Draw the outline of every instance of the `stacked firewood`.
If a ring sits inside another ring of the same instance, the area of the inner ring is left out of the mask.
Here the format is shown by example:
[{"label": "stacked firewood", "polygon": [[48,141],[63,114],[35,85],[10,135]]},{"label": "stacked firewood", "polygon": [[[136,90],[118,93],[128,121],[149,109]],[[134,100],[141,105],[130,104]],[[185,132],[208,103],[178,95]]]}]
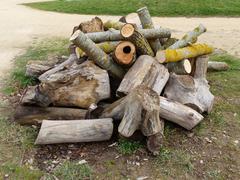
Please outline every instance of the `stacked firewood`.
[{"label": "stacked firewood", "polygon": [[35,86],[27,88],[21,99],[20,105],[16,110],[15,117],[20,124],[42,124],[35,144],[71,143],[109,140],[113,136],[113,125],[118,126],[118,133],[122,136],[128,138],[132,136],[139,129],[147,139],[147,146],[150,152],[157,155],[164,139],[164,120],[173,122],[188,130],[190,130],[203,120],[202,113],[210,113],[213,107],[214,97],[210,91],[206,75],[208,69],[228,69],[227,65],[223,63],[208,62],[208,54],[212,53],[213,48],[206,44],[196,44],[198,36],[207,31],[203,24],[184,35],[182,39],[171,38],[171,30],[160,27],[154,27],[148,9],[144,7],[133,13],[121,18],[118,22],[110,20],[104,23],[100,18],[96,17],[75,27],[71,36],[70,55],[69,57],[54,58],[47,61],[32,61],[27,64],[26,74],[38,79],[40,83]]}]

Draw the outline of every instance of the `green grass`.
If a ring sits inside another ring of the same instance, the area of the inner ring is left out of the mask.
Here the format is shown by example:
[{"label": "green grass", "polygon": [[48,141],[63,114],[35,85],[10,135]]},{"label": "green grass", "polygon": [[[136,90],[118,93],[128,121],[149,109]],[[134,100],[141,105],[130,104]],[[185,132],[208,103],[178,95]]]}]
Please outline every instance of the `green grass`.
[{"label": "green grass", "polygon": [[140,148],[142,147],[142,144],[140,142],[128,140],[126,139],[119,139],[119,142],[117,148],[120,153],[125,155],[129,155],[134,153],[135,152]]},{"label": "green grass", "polygon": [[177,0],[130,0],[117,0],[119,1],[111,0],[76,0],[74,1],[58,0],[55,1],[43,2],[29,3],[24,5],[43,10],[61,12],[67,13],[84,14],[95,14],[118,15],[125,15],[129,13],[136,12],[137,9],[146,6],[149,8],[151,15],[156,16],[240,16],[240,0]]}]

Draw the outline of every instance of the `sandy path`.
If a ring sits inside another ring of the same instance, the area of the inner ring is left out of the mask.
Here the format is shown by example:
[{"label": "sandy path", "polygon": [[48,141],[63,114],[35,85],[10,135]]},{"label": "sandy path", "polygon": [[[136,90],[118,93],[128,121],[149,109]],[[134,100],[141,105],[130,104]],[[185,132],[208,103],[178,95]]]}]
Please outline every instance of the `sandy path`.
[{"label": "sandy path", "polygon": [[[24,51],[24,49],[30,45],[33,39],[56,36],[68,37],[71,31],[73,26],[84,20],[89,19],[94,16],[86,15],[75,15],[41,11],[29,8],[18,4],[26,2],[41,1],[43,0],[0,0],[0,7],[0,57],[1,61],[0,66],[0,77],[11,68],[11,61],[15,56]],[[173,36],[181,36],[186,32],[192,29],[200,23],[202,23],[208,28],[208,32],[200,37],[200,41],[209,43],[219,48],[222,48],[234,55],[240,56],[240,18],[163,18],[154,17],[153,19],[155,24],[174,29]],[[110,18],[116,20],[120,17],[114,16],[115,17],[105,16],[99,16],[105,20]]]}]

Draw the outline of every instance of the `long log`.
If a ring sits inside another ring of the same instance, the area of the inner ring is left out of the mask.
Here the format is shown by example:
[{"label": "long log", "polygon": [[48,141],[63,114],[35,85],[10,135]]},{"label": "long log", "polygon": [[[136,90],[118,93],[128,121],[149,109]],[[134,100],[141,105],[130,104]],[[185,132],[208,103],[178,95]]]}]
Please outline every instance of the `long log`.
[{"label": "long log", "polygon": [[14,114],[14,120],[18,123],[22,125],[37,125],[41,124],[43,120],[77,120],[84,119],[86,115],[87,111],[88,110],[72,108],[52,107],[42,108],[44,107],[28,106],[21,106],[21,105],[17,107]]},{"label": "long log", "polygon": [[[86,36],[94,42],[97,43],[108,41],[119,41],[124,40],[124,36],[123,38],[119,30],[108,30],[110,31],[100,32],[90,33],[86,33]],[[169,38],[171,35],[171,33],[169,29],[157,28],[155,29],[138,29],[139,32],[147,39],[165,38]]]},{"label": "long log", "polygon": [[209,61],[208,63],[208,67],[207,71],[225,71],[229,69],[229,65],[227,63],[223,62]]},{"label": "long log", "polygon": [[[144,7],[139,9],[138,8],[137,12],[142,25],[143,29],[150,29],[154,28],[154,26],[149,12],[147,8],[148,7]],[[161,44],[159,39],[153,39],[149,40],[149,43],[155,54],[161,47]]]},{"label": "long log", "polygon": [[155,58],[156,58],[159,63],[163,63],[174,62],[180,61],[184,59],[192,58],[207,54],[209,54],[213,52],[213,47],[210,46],[206,44],[193,44],[183,48],[177,49],[169,49],[158,51]]},{"label": "long log", "polygon": [[190,61],[187,59],[185,59],[181,61],[176,63],[168,63],[164,66],[168,69],[169,72],[174,72],[176,74],[182,75],[186,74],[190,74],[192,70],[192,67]]},{"label": "long log", "polygon": [[112,120],[111,118],[107,118],[105,119],[95,119],[87,120],[81,121],[83,120],[65,121],[56,121],[44,120],[42,123],[41,129],[35,142],[35,144],[48,144],[67,143],[86,142],[99,141],[103,141],[108,140],[111,138],[113,131],[113,125]]},{"label": "long log", "polygon": [[78,30],[71,36],[70,41],[71,41],[77,46],[83,50],[88,55],[90,59],[97,63],[98,65],[104,69],[108,70],[112,75],[118,77],[118,78],[122,78],[123,77],[125,72],[124,71],[122,68],[112,61],[111,57],[107,55],[104,51],[97,47],[95,43],[90,39],[82,32]]},{"label": "long log", "polygon": [[112,28],[118,30],[120,30],[125,23],[118,21],[109,20],[105,22],[104,25],[104,29],[107,30]]},{"label": "long log", "polygon": [[153,57],[145,55],[141,55],[136,61],[126,74],[123,79],[117,90],[117,95],[121,96],[124,95],[128,94],[130,92],[139,85],[143,84],[151,88],[159,94],[161,93],[168,80],[169,76],[168,70],[162,65],[157,62]]},{"label": "long log", "polygon": [[121,34],[126,40],[130,41],[136,46],[137,54],[140,55],[145,55],[154,56],[154,53],[149,43],[145,37],[133,26],[135,25],[129,24],[125,24],[121,29]]}]

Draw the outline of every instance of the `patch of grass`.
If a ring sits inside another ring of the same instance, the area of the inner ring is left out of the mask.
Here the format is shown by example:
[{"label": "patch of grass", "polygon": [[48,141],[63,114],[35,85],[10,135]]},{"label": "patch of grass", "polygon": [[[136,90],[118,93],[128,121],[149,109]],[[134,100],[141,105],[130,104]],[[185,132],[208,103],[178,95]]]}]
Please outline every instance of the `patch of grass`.
[{"label": "patch of grass", "polygon": [[74,180],[75,179],[89,179],[91,177],[92,171],[89,165],[85,164],[81,164],[81,165],[74,162],[66,161],[54,171],[54,174],[57,178],[62,179]]},{"label": "patch of grass", "polygon": [[39,41],[35,42],[32,46],[28,48],[24,54],[19,56],[14,59],[14,67],[9,78],[6,83],[6,87],[3,88],[3,92],[8,95],[14,92],[20,88],[23,88],[29,85],[33,85],[36,84],[37,80],[35,78],[29,77],[25,75],[26,67],[27,62],[30,60],[47,60],[48,56],[55,55],[63,55],[67,53],[67,49],[68,41],[65,39],[53,38],[55,39],[46,39]]},{"label": "patch of grass", "polygon": [[233,0],[229,1],[223,0],[206,0],[202,1],[196,0],[180,0],[150,0],[146,1],[142,0],[120,0],[116,1],[112,0],[90,0],[76,0],[72,1],[66,0],[55,0],[57,1],[42,2],[28,3],[24,5],[43,10],[61,12],[67,13],[82,14],[95,14],[118,15],[125,15],[129,13],[136,12],[137,9],[142,7],[147,6],[150,11],[151,15],[156,16],[240,16],[240,0]]},{"label": "patch of grass", "polygon": [[119,139],[119,142],[117,148],[120,153],[126,155],[128,155],[132,154],[138,150],[138,149],[142,147],[142,144],[140,142],[127,140],[128,139]]}]

